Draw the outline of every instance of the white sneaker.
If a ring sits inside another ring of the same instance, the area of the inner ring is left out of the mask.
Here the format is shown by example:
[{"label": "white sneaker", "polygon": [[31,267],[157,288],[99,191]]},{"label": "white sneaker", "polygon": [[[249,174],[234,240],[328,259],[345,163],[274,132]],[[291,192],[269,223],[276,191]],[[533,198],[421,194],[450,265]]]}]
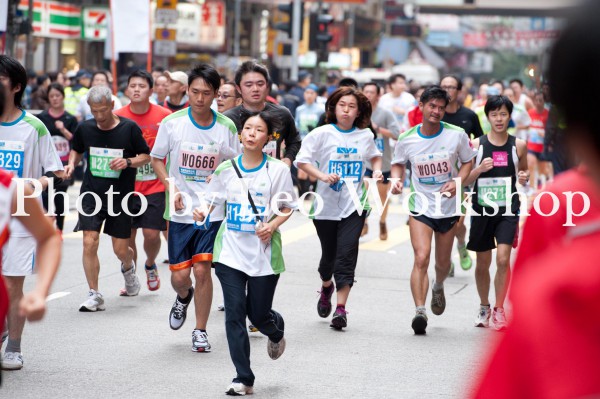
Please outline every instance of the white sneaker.
[{"label": "white sneaker", "polygon": [[271,359],[275,360],[277,359],[284,353],[286,345],[286,341],[283,337],[280,342],[276,343],[272,341],[269,339],[267,344],[267,348],[268,354],[271,358]]},{"label": "white sneaker", "polygon": [[123,265],[121,265],[121,269],[124,277],[125,283],[125,289],[124,293],[127,295],[123,295],[123,290],[122,292],[122,296],[137,296],[140,290],[141,286],[138,278],[136,274],[136,267],[134,262],[132,266],[128,271],[123,271]]},{"label": "white sneaker", "polygon": [[488,306],[480,306],[480,309],[475,322],[475,327],[489,327],[489,323],[491,314],[491,308]]},{"label": "white sneaker", "polygon": [[192,341],[193,345],[192,347],[192,351],[197,352],[211,352],[211,346],[208,341],[207,333],[197,329],[194,329],[192,335]]},{"label": "white sneaker", "polygon": [[19,352],[5,352],[1,364],[2,362],[1,368],[4,370],[18,370],[22,369],[23,365],[23,355]]},{"label": "white sneaker", "polygon": [[80,305],[79,311],[84,312],[90,312],[103,311],[105,310],[105,306],[102,294],[92,289],[90,289],[88,293],[88,298],[85,302]]},{"label": "white sneaker", "polygon": [[227,395],[234,396],[244,396],[248,394],[253,394],[253,387],[251,386],[247,386],[240,382],[235,382],[231,383],[226,392]]},{"label": "white sneaker", "polygon": [[507,326],[507,322],[505,313],[503,309],[501,308],[496,308],[492,311],[492,315],[491,317],[494,328],[498,331],[504,330]]}]

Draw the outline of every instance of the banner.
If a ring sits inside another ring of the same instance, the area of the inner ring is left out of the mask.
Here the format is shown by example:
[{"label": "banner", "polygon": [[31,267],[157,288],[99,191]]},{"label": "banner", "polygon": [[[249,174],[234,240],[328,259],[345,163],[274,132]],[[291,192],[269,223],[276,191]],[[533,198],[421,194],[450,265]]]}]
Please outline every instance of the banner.
[{"label": "banner", "polygon": [[[81,7],[54,1],[34,1],[33,16],[32,21],[34,36],[54,38],[79,39],[81,35]],[[27,15],[28,9],[28,0],[21,0],[17,8],[22,11],[24,15]]]},{"label": "banner", "polygon": [[111,0],[110,3],[112,20],[113,48],[114,53],[130,52],[135,53],[146,53],[149,51],[150,37],[150,2],[147,0]]}]

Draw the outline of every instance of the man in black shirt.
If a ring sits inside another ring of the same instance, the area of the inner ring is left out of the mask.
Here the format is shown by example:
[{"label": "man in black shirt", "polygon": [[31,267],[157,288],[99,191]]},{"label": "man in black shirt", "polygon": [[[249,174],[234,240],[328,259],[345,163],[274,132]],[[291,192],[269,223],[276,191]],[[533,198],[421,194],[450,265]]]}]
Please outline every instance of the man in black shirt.
[{"label": "man in black shirt", "polygon": [[[116,116],[112,111],[113,107],[112,93],[106,86],[96,86],[89,91],[88,100],[94,119],[82,122],[75,132],[68,164],[65,168],[65,173],[68,179],[85,152],[88,165],[81,188],[81,207],[76,231],[82,230],[84,247],[83,258],[84,269],[90,290],[87,299],[80,307],[79,311],[92,312],[105,309],[103,297],[98,291],[98,278],[100,266],[98,255],[99,233],[104,223],[104,233],[111,235],[114,252],[121,262],[121,268],[125,281],[125,290],[122,291],[121,296],[133,296],[139,294],[140,286],[133,260],[133,249],[129,246],[132,218],[125,203],[134,191],[137,168],[150,162],[149,149],[140,129],[133,121]],[[142,201],[142,212],[146,210]]]},{"label": "man in black shirt", "polygon": [[[242,132],[241,117],[241,112],[256,112],[266,110],[273,114],[278,122],[282,126],[281,130],[274,133],[275,140],[269,143],[265,146],[264,150],[269,156],[280,159],[289,166],[291,166],[301,146],[301,139],[295,125],[295,122],[289,110],[284,107],[265,101],[269,93],[270,79],[268,71],[266,67],[254,61],[246,61],[237,70],[235,76],[235,81],[237,88],[241,94],[243,102],[242,105],[235,107],[225,112],[225,116],[229,117],[235,124],[239,132]],[[285,155],[281,157],[281,148],[283,142],[285,145]]]},{"label": "man in black shirt", "polygon": [[[483,133],[478,117],[473,111],[461,105],[457,100],[458,94],[462,89],[462,81],[457,77],[453,75],[447,75],[441,80],[440,85],[448,93],[450,100],[446,107],[446,111],[441,121],[460,127],[465,130],[470,139],[475,139],[481,137]],[[466,227],[464,223],[464,216],[461,216],[457,224],[456,232],[457,244],[461,267],[465,270],[469,270],[472,266],[472,260],[466,248]],[[454,276],[454,263],[452,262],[450,276]]]}]

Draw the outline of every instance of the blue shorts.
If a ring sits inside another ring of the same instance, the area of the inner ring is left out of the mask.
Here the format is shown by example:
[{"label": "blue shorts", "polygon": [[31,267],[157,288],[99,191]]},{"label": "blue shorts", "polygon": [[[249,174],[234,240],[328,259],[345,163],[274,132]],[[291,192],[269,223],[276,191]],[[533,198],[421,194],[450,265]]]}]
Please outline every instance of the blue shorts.
[{"label": "blue shorts", "polygon": [[221,225],[222,221],[211,222],[207,229],[201,229],[195,228],[193,224],[179,223],[170,221],[168,231],[168,247],[170,270],[173,271],[181,270],[192,267],[193,263],[204,262],[212,262],[214,241]]}]

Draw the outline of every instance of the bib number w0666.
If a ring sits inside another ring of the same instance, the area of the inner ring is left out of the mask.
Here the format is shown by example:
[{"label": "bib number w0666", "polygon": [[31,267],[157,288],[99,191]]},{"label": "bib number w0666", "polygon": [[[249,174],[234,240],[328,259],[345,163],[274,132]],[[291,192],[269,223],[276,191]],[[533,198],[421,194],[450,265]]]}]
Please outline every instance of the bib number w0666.
[{"label": "bib number w0666", "polygon": [[213,173],[219,164],[219,146],[216,144],[201,144],[184,142],[181,147],[179,158],[179,172],[186,180],[201,181],[205,181],[207,176]]},{"label": "bib number w0666", "polygon": [[89,166],[91,174],[95,177],[106,178],[119,178],[122,170],[114,170],[110,169],[110,163],[114,158],[123,158],[123,150],[121,149],[90,147],[89,152],[89,158],[90,162]]},{"label": "bib number w0666", "polygon": [[157,177],[151,164],[149,163],[147,164],[142,166],[138,168],[137,169],[136,180],[139,181],[146,181],[155,180]]},{"label": "bib number w0666", "polygon": [[477,192],[478,200],[478,204],[482,206],[490,206],[483,201],[486,195],[489,202],[495,203],[499,206],[506,206],[507,202],[507,187],[510,191],[511,181],[511,177],[501,177],[499,178],[480,178],[477,180],[478,188]]},{"label": "bib number w0666", "polygon": [[0,141],[0,167],[15,174],[18,177],[23,177],[24,154],[25,150],[25,143],[21,141]]},{"label": "bib number w0666", "polygon": [[412,172],[421,184],[442,184],[451,180],[452,170],[448,152],[440,152],[442,153],[425,154],[416,156],[412,166]]},{"label": "bib number w0666", "polygon": [[361,180],[363,173],[363,163],[361,154],[355,153],[335,153],[329,161],[328,172],[338,174],[342,179],[347,178],[353,178],[355,183]]}]

